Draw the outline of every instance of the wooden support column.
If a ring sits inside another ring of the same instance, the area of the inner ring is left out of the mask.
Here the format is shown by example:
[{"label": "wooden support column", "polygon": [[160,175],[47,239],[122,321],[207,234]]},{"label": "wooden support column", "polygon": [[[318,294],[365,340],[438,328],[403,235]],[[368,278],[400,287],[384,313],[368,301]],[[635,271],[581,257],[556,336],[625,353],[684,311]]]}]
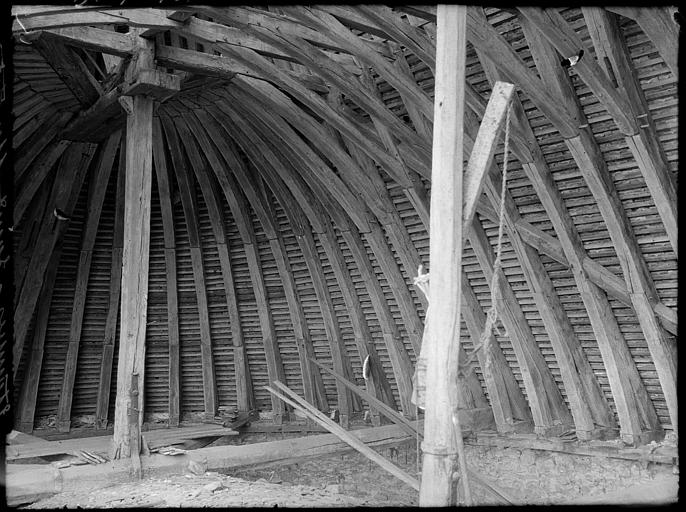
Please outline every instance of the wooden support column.
[{"label": "wooden support column", "polygon": [[176,257],[176,249],[172,197],[172,190],[170,170],[167,164],[167,156],[164,145],[164,140],[161,123],[157,115],[153,119],[153,163],[155,169],[161,209],[165,249],[165,263],[167,287],[167,324],[169,340],[169,394],[168,398],[169,416],[169,427],[178,427],[180,420],[180,398],[181,390],[180,357],[179,318]]},{"label": "wooden support column", "polygon": [[76,283],[67,354],[57,415],[56,424],[58,432],[68,432],[70,428],[71,409],[78,357],[83,317],[85,309],[87,291],[92,255],[107,187],[115,156],[121,137],[121,133],[116,131],[101,147],[98,165],[90,181],[86,223],[84,230],[76,279]]},{"label": "wooden support column", "polygon": [[[462,124],[464,96],[466,38],[466,7],[439,5],[437,18],[438,32],[434,113],[434,141],[432,159],[431,231],[430,248],[431,272],[429,334],[423,341],[422,358],[426,358],[424,441],[422,445],[423,463],[419,498],[421,506],[456,506],[460,500],[471,505],[471,498],[466,478],[466,466],[457,409],[457,376],[461,295],[462,228],[462,175],[463,169]],[[462,491],[461,498],[458,502],[458,480]]]},{"label": "wooden support column", "polygon": [[186,223],[188,230],[199,321],[204,405],[204,415],[206,419],[213,419],[217,412],[216,389],[212,351],[208,308],[198,222],[198,212],[194,181],[189,173],[190,171],[181,151],[181,142],[171,119],[160,112],[160,118],[170,152],[173,166],[179,188]]},{"label": "wooden support column", "polygon": [[108,311],[106,319],[96,407],[96,429],[107,429],[111,387],[111,380],[117,324],[119,318],[122,277],[124,222],[124,208],[126,169],[126,140],[122,139],[119,152],[118,172],[117,176],[115,212],[112,249]]},{"label": "wooden support column", "polygon": [[[127,117],[126,136],[126,165],[123,248],[122,256],[121,321],[113,442],[113,458],[138,458],[139,454],[132,450],[139,442],[130,438],[130,429],[139,430],[142,423],[144,375],[145,367],[145,344],[149,263],[150,222],[152,171],[152,121],[153,99],[141,94],[125,100]],[[138,384],[136,403],[132,403],[132,376]],[[138,425],[131,425],[137,417]],[[138,412],[133,416],[132,411]]]},{"label": "wooden support column", "polygon": [[68,227],[68,221],[58,221],[53,212],[55,208],[60,208],[68,217],[72,214],[87,170],[97,147],[92,144],[75,143],[68,148],[61,160],[47,207],[44,212],[31,259],[27,268],[26,275],[15,305],[14,320],[14,337],[13,358],[15,376],[17,370],[32,316],[38,300],[45,272],[57,241],[63,237]]},{"label": "wooden support column", "polygon": [[[668,406],[672,423],[677,422],[676,377],[676,361],[674,340],[669,338],[656,320],[654,307],[647,308],[646,303],[652,304],[656,302],[657,293],[634,234],[596,141],[588,128],[579,129],[578,135],[564,140],[597,203],[616,251],[630,298],[653,359]],[[644,399],[635,404],[641,410],[637,417],[628,410],[624,420],[620,420],[620,434],[625,441],[632,443],[654,437],[661,429],[650,400],[644,395]],[[542,70],[553,70],[558,60],[553,48],[542,36],[548,37],[539,26],[528,18],[521,20],[526,28],[530,46],[537,65]],[[568,105],[567,109],[573,111],[581,124],[588,124],[568,76],[557,71],[553,72],[542,71],[542,75],[560,102]],[[612,364],[616,357],[620,357],[624,349],[616,347],[617,353],[605,363]],[[628,393],[628,381],[624,389],[624,395]],[[617,375],[617,383],[625,376]],[[634,401],[629,398],[628,406]]]},{"label": "wooden support column", "polygon": [[213,109],[209,108],[205,110],[196,110],[195,114],[205,128],[235,177],[235,181],[228,173],[226,177],[228,187],[219,179],[230,203],[231,190],[237,189],[239,184],[256,213],[270,242],[270,246],[273,253],[288,305],[300,362],[305,398],[312,403],[316,403],[323,410],[329,410],[321,376],[317,368],[312,368],[309,360],[314,357],[313,348],[302,307],[297,296],[294,278],[289,265],[285,247],[276,223],[270,202],[258,185],[255,178],[237,153],[237,149],[233,144],[225,131],[226,124],[222,116]]}]

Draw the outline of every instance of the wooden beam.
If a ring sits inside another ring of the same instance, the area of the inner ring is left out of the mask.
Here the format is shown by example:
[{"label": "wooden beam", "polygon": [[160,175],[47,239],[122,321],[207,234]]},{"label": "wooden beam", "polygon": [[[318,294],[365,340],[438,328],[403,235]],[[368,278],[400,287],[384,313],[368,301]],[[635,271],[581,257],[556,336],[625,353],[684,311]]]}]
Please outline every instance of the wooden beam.
[{"label": "wooden beam", "polygon": [[70,428],[71,410],[83,319],[85,309],[88,283],[90,275],[92,253],[96,238],[107,186],[121,136],[121,132],[116,132],[101,146],[98,163],[94,173],[90,181],[86,223],[83,233],[81,251],[77,270],[75,290],[68,345],[56,422],[57,430],[61,432],[68,432]]},{"label": "wooden beam", "polygon": [[39,306],[36,315],[30,354],[27,360],[26,367],[17,401],[16,428],[22,432],[31,433],[34,427],[36,404],[44,354],[44,348],[51,303],[57,270],[61,254],[62,241],[59,241],[52,255],[45,273]]},{"label": "wooden beam", "polygon": [[275,385],[282,393],[266,386],[266,388],[269,392],[274,394],[294,407],[300,410],[309,417],[334,434],[371,460],[375,462],[402,481],[411,486],[414,490],[419,490],[419,482],[360,441],[334,422],[328,418],[310,404],[305,401],[280,382],[276,382]]},{"label": "wooden beam", "polygon": [[[126,144],[126,167],[123,247],[122,255],[121,320],[113,442],[113,458],[139,457],[139,453],[131,451],[138,441],[130,439],[131,423],[137,420],[139,429],[143,419],[143,388],[145,365],[145,345],[149,259],[152,165],[152,121],[153,99],[135,95],[131,101],[131,111],[127,113]],[[138,385],[137,404],[131,401],[133,381],[131,376],[137,376]]]},{"label": "wooden beam", "polygon": [[213,361],[206,288],[204,277],[204,267],[202,257],[198,221],[198,214],[197,199],[195,191],[195,183],[188,171],[188,167],[181,151],[181,142],[171,118],[162,110],[160,117],[172,160],[172,164],[176,176],[188,231],[194,281],[199,319],[204,406],[204,415],[206,419],[212,419],[217,411],[216,385]]},{"label": "wooden beam", "polygon": [[95,144],[72,144],[65,152],[60,162],[48,204],[44,213],[33,254],[28,265],[22,288],[18,291],[14,314],[14,371],[16,372],[33,313],[42,287],[42,279],[57,241],[66,233],[68,222],[58,220],[53,213],[54,208],[60,208],[68,217],[72,214],[87,170],[95,151]]},{"label": "wooden beam", "polygon": [[672,173],[656,132],[648,104],[638,79],[629,51],[615,15],[596,7],[583,7],[582,9],[599,61],[605,64],[606,72],[610,77],[614,77],[627,96],[632,115],[642,120],[638,133],[625,139],[636,161],[650,191],[674,251],[678,258],[677,192]]},{"label": "wooden beam", "polygon": [[[245,251],[259,315],[260,323],[265,350],[268,375],[270,381],[286,379],[274,329],[274,325],[267,299],[267,293],[259,257],[256,251],[257,241],[254,232],[251,228],[252,221],[245,201],[239,193],[232,188],[232,184],[226,178],[225,166],[217,154],[208,137],[204,133],[202,124],[194,117],[190,115],[183,116],[188,123],[194,136],[218,179],[221,185],[239,229]],[[284,414],[283,405],[272,399],[272,409],[275,415],[274,422],[280,424]]]},{"label": "wooden beam", "polygon": [[[638,124],[635,118],[631,115],[632,111],[629,103],[614,86],[593,58],[581,58],[574,67],[577,74],[589,87],[614,119],[620,131],[626,135],[635,135],[638,131]],[[520,11],[546,38],[557,50],[563,56],[577,55],[584,47],[583,43],[580,38],[556,10],[533,7],[521,7]],[[586,47],[585,52],[590,54],[590,50]],[[570,136],[564,134],[565,139]]]},{"label": "wooden beam", "polygon": [[[513,431],[530,430],[532,426],[530,408],[496,339],[491,331],[486,346],[476,351],[476,356],[482,371],[495,421],[498,432],[504,433]],[[474,346],[477,347],[481,340],[486,323],[486,317],[470,284],[467,276],[463,271],[461,284],[462,302],[462,314]]]},{"label": "wooden beam", "polygon": [[[587,304],[587,312],[601,334],[598,339],[604,360],[608,369],[620,420],[620,436],[629,443],[640,441],[643,431],[650,432],[661,429],[653,407],[634,371],[633,364],[628,364],[626,348],[615,335],[617,331],[614,323],[608,320],[613,317],[606,302],[596,289],[586,286],[583,280],[577,279],[587,298],[595,301]],[[579,136],[565,140],[566,144],[597,202],[615,247],[628,289],[641,288],[652,285],[634,235],[610,177],[599,149],[588,129],[582,129]],[[540,70],[551,70],[557,63],[557,56],[535,27],[526,20],[522,20],[532,51]],[[576,109],[576,114],[582,123],[586,121],[568,77],[542,71],[544,79],[550,82],[551,89],[557,92],[559,100]],[[647,317],[637,315],[640,323],[657,336],[662,336]],[[567,250],[574,272],[579,273],[579,265],[573,265],[579,256]],[[605,325],[604,329],[610,329],[606,334],[600,330],[601,322]],[[597,313],[604,313],[594,318]]]},{"label": "wooden beam", "polygon": [[457,413],[457,393],[455,387],[457,380],[461,294],[462,230],[462,171],[463,167],[462,122],[463,117],[466,43],[466,7],[438,5],[435,97],[433,113],[434,135],[432,158],[432,183],[430,233],[430,255],[432,279],[429,296],[428,329],[422,343],[422,351],[416,366],[417,400],[423,402],[425,411],[422,476],[419,498],[422,506],[453,506],[458,504],[458,493],[465,504],[471,505],[471,496],[467,479],[461,429]]},{"label": "wooden beam", "polygon": [[463,224],[462,231],[467,232],[476,211],[476,204],[480,199],[484,184],[487,179],[487,173],[491,166],[497,143],[499,133],[505,122],[507,113],[514,93],[514,85],[503,82],[496,82],[493,86],[490,99],[485,113],[478,128],[478,132],[474,140],[466,170],[463,178],[464,188],[462,211],[463,211]]},{"label": "wooden beam", "polygon": [[74,140],[89,140],[93,138],[93,133],[102,128],[103,124],[108,125],[110,129],[115,130],[124,122],[124,114],[118,100],[121,96],[121,87],[117,87],[101,96],[94,104],[87,109],[79,112],[77,116],[72,118],[69,123],[65,125],[60,135],[61,139]]},{"label": "wooden beam", "polygon": [[102,90],[100,85],[90,72],[79,56],[59,39],[45,32],[33,41],[33,45],[55,71],[83,108],[91,105],[100,97]]},{"label": "wooden beam", "polygon": [[26,183],[25,174],[34,160],[41,162],[36,158],[42,155],[49,152],[45,149],[51,144],[59,144],[59,133],[72,116],[72,112],[63,112],[50,119],[47,129],[43,130],[37,130],[17,151],[18,157],[14,163],[14,184],[21,184]]},{"label": "wooden beam", "polygon": [[118,33],[112,30],[107,30],[94,27],[84,26],[77,26],[73,27],[58,28],[43,31],[44,34],[49,34],[52,38],[60,40],[62,43],[82,48],[88,50],[101,52],[110,55],[122,57],[126,57],[132,54],[135,50],[135,46],[132,40],[128,35]]},{"label": "wooden beam", "polygon": [[[213,108],[194,112],[207,131],[240,186],[257,215],[269,240],[283,287],[288,306],[297,346],[305,395],[312,403],[318,403],[322,409],[328,410],[328,404],[324,391],[321,376],[317,370],[310,367],[309,359],[314,353],[306,321],[300,301],[297,296],[294,278],[290,268],[284,243],[277,226],[270,203],[258,186],[252,173],[237,153],[237,149],[225,131],[227,123]],[[231,204],[234,193],[238,186],[229,173],[223,173],[226,183],[220,174],[217,174],[227,199]]]},{"label": "wooden beam", "polygon": [[367,287],[369,296],[380,323],[386,348],[388,352],[398,390],[400,405],[403,412],[407,417],[411,418],[415,416],[415,408],[410,401],[412,390],[411,378],[412,374],[412,363],[403,343],[397,326],[392,316],[390,309],[374,271],[358,231],[352,225],[349,230],[341,232],[351,252],[354,260]]},{"label": "wooden beam", "polygon": [[111,381],[115,342],[120,306],[124,228],[124,209],[126,169],[126,141],[123,137],[119,150],[114,220],[108,308],[105,326],[96,407],[96,429],[107,429],[111,388]]},{"label": "wooden beam", "polygon": [[[500,269],[496,290],[497,310],[506,329],[520,366],[530,408],[533,416],[536,432],[545,435],[557,435],[572,423],[572,418],[563,400],[560,392],[544,359],[513,291],[504,274]],[[494,258],[489,240],[480,222],[476,217],[473,221],[469,238],[482,271],[488,283],[492,281]]]}]

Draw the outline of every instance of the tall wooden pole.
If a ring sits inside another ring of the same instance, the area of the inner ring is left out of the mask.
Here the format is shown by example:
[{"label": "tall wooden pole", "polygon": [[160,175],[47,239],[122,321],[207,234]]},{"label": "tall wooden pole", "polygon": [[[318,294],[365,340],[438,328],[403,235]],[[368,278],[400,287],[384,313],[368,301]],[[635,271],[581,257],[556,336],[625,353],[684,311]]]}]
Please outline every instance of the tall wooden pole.
[{"label": "tall wooden pole", "polygon": [[[137,426],[130,423],[137,417],[139,425],[142,421],[141,414],[131,414],[143,410],[143,392],[149,260],[150,221],[152,170],[152,122],[153,98],[137,94],[127,102],[125,202],[121,302],[121,317],[119,355],[117,374],[117,391],[113,439],[115,454],[121,457],[138,456],[131,451],[137,440],[130,438],[130,430]],[[133,393],[132,384],[137,380],[137,393]],[[137,403],[131,403],[135,395]]]},{"label": "tall wooden pole", "polygon": [[425,336],[423,350],[427,358],[423,465],[419,499],[420,506],[457,506],[457,486],[461,471],[457,468],[464,467],[464,461],[458,461],[458,453],[462,440],[457,414],[457,379],[461,294],[463,133],[466,33],[466,6],[439,5],[437,11],[437,38],[432,161],[432,185],[430,211],[430,261],[431,283],[429,295],[429,336]]}]

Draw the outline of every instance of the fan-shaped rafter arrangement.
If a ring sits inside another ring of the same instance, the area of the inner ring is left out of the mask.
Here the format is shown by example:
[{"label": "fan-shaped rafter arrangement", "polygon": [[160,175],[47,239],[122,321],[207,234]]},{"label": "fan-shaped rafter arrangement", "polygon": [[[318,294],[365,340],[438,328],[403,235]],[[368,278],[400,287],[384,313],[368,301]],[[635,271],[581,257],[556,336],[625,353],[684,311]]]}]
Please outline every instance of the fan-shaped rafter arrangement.
[{"label": "fan-shaped rafter arrangement", "polygon": [[[412,378],[422,341],[427,300],[412,284],[420,264],[427,268],[436,31],[435,7],[327,6],[308,7],[191,7],[179,10],[84,7],[14,7],[14,102],[15,364],[17,423],[25,432],[50,417],[62,431],[86,416],[102,428],[115,419],[117,385],[121,375],[121,325],[145,330],[144,342],[126,360],[138,375],[145,421],[213,418],[222,412],[257,409],[281,422],[291,411],[263,387],[278,379],[323,411],[338,409],[343,426],[367,405],[313,362],[330,367],[408,417],[414,417]],[[462,281],[460,401],[464,408],[491,408],[497,429],[555,435],[573,428],[580,439],[618,435],[628,442],[644,442],[677,425],[676,340],[677,24],[668,8],[468,8],[464,130],[467,163],[496,80],[515,84],[508,129],[508,178],[502,199],[503,136],[489,161],[474,220],[465,226]],[[478,347],[489,306],[500,201],[505,207],[502,273],[495,291],[499,320],[486,352]],[[149,257],[133,261],[127,247],[149,243]],[[152,116],[151,129],[136,122],[136,115]],[[149,231],[133,227],[149,215]],[[147,279],[147,293],[130,293]]]}]

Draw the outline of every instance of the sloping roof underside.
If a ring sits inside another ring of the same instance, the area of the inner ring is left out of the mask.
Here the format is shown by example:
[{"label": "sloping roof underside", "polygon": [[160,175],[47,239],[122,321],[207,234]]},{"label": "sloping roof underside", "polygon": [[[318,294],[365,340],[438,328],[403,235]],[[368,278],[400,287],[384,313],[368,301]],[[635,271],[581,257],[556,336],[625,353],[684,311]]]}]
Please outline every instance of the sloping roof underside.
[{"label": "sloping roof underside", "polygon": [[[337,243],[371,338],[399,408],[399,392],[384,333],[397,327],[401,346],[414,364],[413,328],[398,300],[393,277],[387,274],[358,218],[376,218],[372,212],[345,212],[342,204],[364,204],[366,196],[351,183],[350,172],[335,168],[333,150],[309,139],[299,121],[249,95],[254,82],[245,75],[204,77],[200,70],[183,75],[183,92],[159,104],[154,136],[164,140],[173,223],[173,245],[165,244],[160,185],[153,177],[145,388],[146,417],[164,417],[169,411],[169,338],[166,248],[176,265],[182,416],[204,412],[201,342],[202,323],[192,259],[193,245],[178,175],[185,175],[197,203],[193,221],[197,223],[219,411],[237,408],[234,337],[227,301],[226,278],[206,196],[197,176],[207,172],[214,185],[225,234],[239,320],[257,408],[271,410],[270,394],[261,387],[268,383],[264,325],[260,320],[261,298],[254,292],[253,250],[263,276],[267,304],[287,386],[302,395],[303,385],[291,311],[273,247],[280,238],[317,361],[332,367],[330,325],[337,323],[344,354],[350,359],[353,380],[362,385],[362,361],[356,343],[354,321],[325,246],[331,238]],[[91,199],[105,182],[95,183],[96,168],[110,135],[123,127],[123,117],[61,146],[62,128],[88,106],[62,78],[37,45],[18,42],[15,49],[14,113],[15,163],[31,153],[30,162],[17,178],[15,199],[24,198],[21,218],[15,218],[18,297],[34,256],[32,242],[44,218],[54,221],[50,199],[59,169],[72,152],[94,151],[60,246],[52,296],[41,294],[34,308],[16,315],[32,315],[17,376],[17,397],[37,338],[35,326],[39,305],[50,299],[34,420],[57,414],[73,320],[77,275]],[[644,176],[618,125],[573,67],[567,69],[655,288],[656,302],[677,314],[677,257]],[[95,415],[108,313],[113,306],[110,295],[118,180],[122,147],[118,136],[94,241],[78,348],[71,417]],[[582,242],[586,255],[625,282],[617,251],[596,200],[557,128],[547,119],[523,87],[514,85],[556,186]],[[658,49],[634,18],[615,16],[649,109],[670,180],[677,181],[677,79]],[[391,172],[380,162],[364,171],[378,172],[401,222],[380,225],[420,319],[426,310],[412,282],[419,262],[428,268],[429,237],[421,216]],[[571,268],[541,252],[540,259],[613,413],[618,412],[597,338]],[[351,45],[348,53],[318,46],[322,55],[357,92],[366,88],[359,76],[361,66],[371,70],[376,93],[388,110],[431,149],[431,135],[422,132],[398,90]],[[673,428],[651,351],[633,307],[608,294],[614,316],[663,428]],[[502,256],[504,272],[563,398],[569,402],[557,357],[531,287],[506,231]],[[374,52],[382,52],[389,68],[397,58],[406,59],[417,87],[433,98],[433,74],[413,49],[380,28],[372,35],[351,21],[365,16],[350,6],[334,12],[352,36]],[[256,51],[275,70],[294,78],[302,89],[335,106],[337,89],[322,69],[302,65],[297,48],[285,59],[259,47],[261,31],[245,31],[241,44],[244,52]],[[229,24],[217,14],[198,8],[194,16],[172,28],[158,26],[153,38],[158,46],[236,57],[187,27],[223,27]],[[523,221],[555,238],[559,236],[519,160],[509,158],[507,188]],[[489,21],[533,72],[539,74],[520,23],[521,12],[484,9]],[[351,228],[359,238],[391,314],[393,325],[389,328],[373,303],[374,292],[343,234]],[[466,277],[484,312],[490,307],[490,287],[469,241],[462,257]],[[283,84],[263,73],[264,91],[271,90],[326,132],[331,125]],[[295,219],[304,216],[317,259],[314,263],[330,296],[330,305],[320,300]],[[584,14],[577,8],[557,9],[586,47],[585,59],[597,59]],[[468,82],[487,102],[492,88],[470,40],[467,55]],[[101,83],[116,73],[97,50],[78,50],[72,54]],[[435,23],[400,8],[390,10],[396,23],[434,41]],[[236,165],[242,165],[271,211],[275,234],[262,222],[250,193],[236,176]],[[368,110],[342,89],[344,115],[377,136]],[[329,170],[319,173],[329,195],[323,195],[312,171],[286,151],[289,147],[318,154]],[[497,340],[523,394],[528,394],[509,332],[501,327]],[[244,223],[217,184],[216,172],[226,172],[244,209]],[[303,19],[272,9],[263,18],[284,25],[287,36]],[[496,248],[497,224],[480,209],[477,214],[492,247]],[[322,375],[329,408],[337,407],[336,382],[326,374]],[[115,337],[109,418],[113,416],[119,331]],[[476,345],[463,319],[461,337],[468,355]],[[288,126],[301,143],[277,141],[276,135]],[[259,9],[231,8],[228,15],[259,16]],[[217,138],[227,141],[239,162],[223,154]],[[420,186],[430,189],[430,167],[424,166]],[[269,133],[264,125],[274,117],[286,122]],[[192,147],[198,148],[202,169],[192,165]],[[111,30],[134,18],[125,13],[119,22],[102,27]],[[488,395],[479,360],[472,365]],[[395,245],[407,235],[412,245],[402,251]],[[60,156],[45,163],[46,154],[60,146]],[[668,344],[675,345],[674,334],[660,327]],[[494,160],[502,168],[502,136]],[[320,219],[331,225],[328,234],[317,230]],[[210,141],[214,156],[198,144],[204,139]],[[296,192],[300,186],[310,204],[304,205]],[[32,18],[27,13],[22,22],[32,31]],[[403,138],[391,128],[392,139],[400,144]],[[410,162],[412,149],[397,156]],[[353,192],[342,198],[339,184]],[[151,10],[165,20],[168,12]],[[212,167],[215,155],[223,170]]]}]

